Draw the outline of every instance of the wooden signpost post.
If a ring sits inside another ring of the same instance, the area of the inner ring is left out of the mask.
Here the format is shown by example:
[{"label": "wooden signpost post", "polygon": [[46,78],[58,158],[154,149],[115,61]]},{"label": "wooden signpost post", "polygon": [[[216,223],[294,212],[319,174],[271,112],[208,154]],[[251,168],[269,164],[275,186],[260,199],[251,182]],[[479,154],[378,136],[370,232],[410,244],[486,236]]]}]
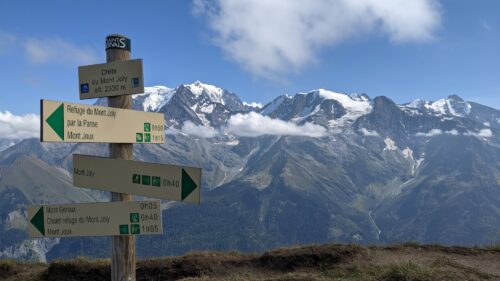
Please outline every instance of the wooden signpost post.
[{"label": "wooden signpost post", "polygon": [[200,203],[201,168],[187,167],[133,161],[133,143],[147,144],[164,143],[165,133],[163,114],[131,110],[131,94],[144,92],[142,65],[142,59],[130,60],[131,40],[121,35],[108,35],[106,39],[106,51],[107,63],[79,67],[79,77],[80,99],[108,97],[108,107],[96,106],[54,101],[41,100],[41,130],[40,141],[45,142],[68,142],[109,143],[109,158],[80,155],[73,155],[73,180],[75,186],[111,191],[111,203],[90,203],[58,205],[31,206],[28,210],[30,236],[35,238],[44,237],[106,236],[112,236],[111,277],[112,281],[136,281],[135,235],[163,234],[160,201],[132,201],[132,194],[191,203]]},{"label": "wooden signpost post", "polygon": [[[111,273],[112,281],[136,281],[136,275],[135,236],[112,236]],[[118,35],[109,35],[106,39],[106,58],[108,62],[129,60],[131,56],[131,46],[130,39],[124,36]],[[127,144],[109,144],[109,158],[129,160],[133,160],[133,144]],[[108,106],[114,108],[131,109],[131,95],[120,95],[118,96],[108,97]],[[111,195],[111,201],[132,201],[132,195],[112,192]],[[122,124],[124,128],[128,124]],[[115,42],[121,42],[118,44]]]}]

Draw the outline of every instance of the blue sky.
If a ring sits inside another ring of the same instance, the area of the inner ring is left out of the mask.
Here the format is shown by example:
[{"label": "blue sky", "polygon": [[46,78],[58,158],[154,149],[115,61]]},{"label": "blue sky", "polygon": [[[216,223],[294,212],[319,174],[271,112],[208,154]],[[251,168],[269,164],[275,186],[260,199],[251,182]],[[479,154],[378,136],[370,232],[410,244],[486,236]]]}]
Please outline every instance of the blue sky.
[{"label": "blue sky", "polygon": [[267,102],[284,93],[292,94],[319,88],[342,92],[363,92],[372,97],[384,95],[400,103],[419,98],[434,100],[453,94],[500,109],[500,1],[490,0],[475,1],[461,0],[415,0],[416,7],[399,7],[410,1],[397,0],[377,1],[359,0],[360,6],[348,4],[338,7],[342,0],[316,1],[279,1],[270,4],[259,1],[226,1],[222,0],[204,1],[46,1],[0,0],[0,80],[2,84],[0,96],[0,111],[9,111],[15,114],[38,113],[40,98],[78,102],[77,66],[105,62],[104,37],[111,33],[125,34],[132,39],[132,58],[143,58],[145,86],[162,85],[173,87],[198,80],[236,92],[245,101]]}]

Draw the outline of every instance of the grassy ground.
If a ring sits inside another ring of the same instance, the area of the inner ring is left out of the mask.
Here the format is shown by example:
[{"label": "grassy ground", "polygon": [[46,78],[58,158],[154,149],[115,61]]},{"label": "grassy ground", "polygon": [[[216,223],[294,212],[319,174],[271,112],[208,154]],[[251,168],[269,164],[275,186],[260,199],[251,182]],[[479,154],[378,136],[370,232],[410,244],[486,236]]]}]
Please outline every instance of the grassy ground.
[{"label": "grassy ground", "polygon": [[[291,280],[394,281],[500,280],[500,247],[481,248],[447,247],[436,245],[420,245],[412,243],[383,247],[363,247],[355,245],[341,245],[335,244],[279,249],[261,254],[243,254],[236,252],[212,252],[192,253],[184,256],[142,260],[137,263],[137,280],[151,281],[160,280],[189,280],[193,281],[210,280]],[[97,260],[77,259],[69,261],[58,261],[48,264],[20,263],[8,260],[0,261],[0,280],[24,280],[28,281],[39,280],[69,281],[78,280],[110,280],[109,260]]]}]

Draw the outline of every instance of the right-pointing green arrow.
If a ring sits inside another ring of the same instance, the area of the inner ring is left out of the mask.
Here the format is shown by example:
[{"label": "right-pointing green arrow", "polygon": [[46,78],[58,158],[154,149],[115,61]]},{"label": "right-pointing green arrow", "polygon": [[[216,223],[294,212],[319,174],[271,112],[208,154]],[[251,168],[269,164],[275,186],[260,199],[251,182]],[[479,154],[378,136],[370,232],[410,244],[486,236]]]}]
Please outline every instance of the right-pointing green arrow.
[{"label": "right-pointing green arrow", "polygon": [[46,121],[49,125],[63,141],[64,139],[64,103],[61,103],[61,104],[46,120]]},{"label": "right-pointing green arrow", "polygon": [[40,231],[41,234],[45,236],[44,218],[44,214],[43,207],[40,207],[40,208],[30,221],[37,230]]},{"label": "right-pointing green arrow", "polygon": [[183,201],[190,193],[194,191],[197,187],[196,183],[192,180],[188,173],[183,169],[182,169],[181,196],[181,201]]}]

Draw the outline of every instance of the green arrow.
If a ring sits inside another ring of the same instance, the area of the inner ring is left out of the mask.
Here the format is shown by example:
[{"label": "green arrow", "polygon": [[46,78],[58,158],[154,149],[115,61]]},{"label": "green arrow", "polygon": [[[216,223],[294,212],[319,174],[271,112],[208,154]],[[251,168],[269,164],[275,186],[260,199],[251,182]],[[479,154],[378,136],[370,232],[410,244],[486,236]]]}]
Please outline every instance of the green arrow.
[{"label": "green arrow", "polygon": [[46,120],[46,121],[49,125],[63,141],[64,139],[64,103],[61,103],[61,104]]},{"label": "green arrow", "polygon": [[195,183],[184,169],[182,169],[182,179],[181,186],[182,184],[181,197],[181,201],[182,201],[194,191],[197,187],[196,183]]},{"label": "green arrow", "polygon": [[37,230],[44,236],[45,236],[44,218],[44,214],[43,207],[40,207],[40,208],[30,221]]}]

